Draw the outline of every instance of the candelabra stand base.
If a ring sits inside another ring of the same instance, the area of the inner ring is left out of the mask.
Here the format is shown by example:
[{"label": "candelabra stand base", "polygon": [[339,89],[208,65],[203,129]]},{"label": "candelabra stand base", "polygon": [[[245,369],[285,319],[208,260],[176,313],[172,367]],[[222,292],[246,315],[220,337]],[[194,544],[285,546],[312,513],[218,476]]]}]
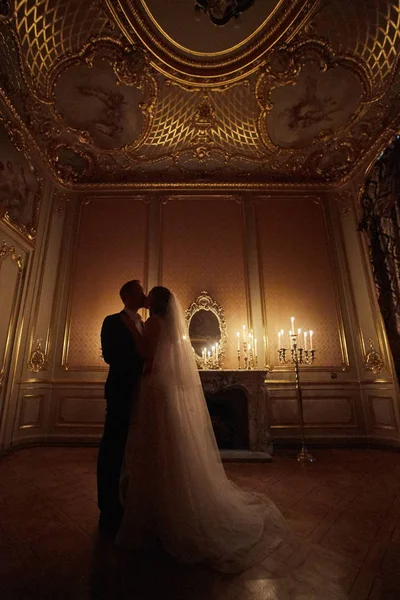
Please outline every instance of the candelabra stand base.
[{"label": "candelabra stand base", "polygon": [[316,461],[315,457],[310,453],[307,450],[304,446],[303,446],[296,458],[299,463],[311,463]]}]

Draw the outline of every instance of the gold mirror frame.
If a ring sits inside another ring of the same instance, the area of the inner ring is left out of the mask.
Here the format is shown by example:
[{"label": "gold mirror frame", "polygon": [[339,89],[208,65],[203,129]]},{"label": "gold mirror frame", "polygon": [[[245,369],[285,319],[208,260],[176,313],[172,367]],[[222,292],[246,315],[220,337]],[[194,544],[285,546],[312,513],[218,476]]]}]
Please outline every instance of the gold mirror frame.
[{"label": "gold mirror frame", "polygon": [[[185,313],[189,334],[190,322],[194,315],[200,311],[204,310],[212,312],[216,317],[218,321],[220,330],[220,337],[218,363],[215,365],[211,365],[205,368],[216,369],[221,368],[225,352],[227,337],[227,330],[224,312],[217,302],[213,300],[211,296],[205,291],[203,291],[190,306]],[[194,353],[197,365],[200,368],[204,368],[204,362],[201,356],[197,355],[195,351]]]}]

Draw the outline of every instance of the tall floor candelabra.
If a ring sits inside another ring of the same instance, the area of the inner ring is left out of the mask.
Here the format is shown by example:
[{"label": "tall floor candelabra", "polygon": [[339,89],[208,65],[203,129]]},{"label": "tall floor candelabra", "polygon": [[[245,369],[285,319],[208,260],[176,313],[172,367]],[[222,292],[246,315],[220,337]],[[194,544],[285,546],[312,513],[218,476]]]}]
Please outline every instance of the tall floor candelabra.
[{"label": "tall floor candelabra", "polygon": [[298,348],[297,339],[298,335],[291,331],[289,334],[290,343],[291,347],[288,354],[288,349],[281,347],[278,350],[278,356],[280,363],[287,364],[293,364],[295,369],[295,382],[299,416],[301,433],[302,447],[300,452],[297,456],[297,461],[302,463],[307,462],[314,462],[315,459],[311,453],[306,449],[304,427],[303,407],[302,392],[299,371],[299,364],[306,364],[310,365],[314,362],[315,354],[315,349]]}]

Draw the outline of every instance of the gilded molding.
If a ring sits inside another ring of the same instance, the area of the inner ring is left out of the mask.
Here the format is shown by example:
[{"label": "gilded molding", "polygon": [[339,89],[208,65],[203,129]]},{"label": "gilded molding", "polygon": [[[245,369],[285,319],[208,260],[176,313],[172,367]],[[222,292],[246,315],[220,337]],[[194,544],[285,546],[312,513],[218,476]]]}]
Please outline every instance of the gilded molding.
[{"label": "gilded molding", "polygon": [[3,260],[9,257],[17,263],[18,268],[20,272],[23,270],[24,260],[21,256],[17,254],[15,246],[9,246],[6,241],[3,240],[2,244],[0,247],[0,260]]},{"label": "gilded molding", "polygon": [[28,371],[36,373],[48,370],[48,362],[46,354],[42,348],[42,344],[43,340],[39,338],[36,341],[35,347],[32,352],[28,361],[27,366]]},{"label": "gilded molding", "polygon": [[373,341],[370,338],[368,341],[369,346],[369,350],[366,352],[364,365],[366,371],[370,371],[376,375],[383,371],[385,368],[385,363],[378,352],[375,350]]},{"label": "gilded molding", "polygon": [[[224,311],[218,303],[204,290],[192,303],[186,311],[185,314],[189,331],[190,322],[194,315],[200,311],[209,311],[214,314],[218,321],[220,330],[219,353],[219,365],[222,364],[225,352],[227,339],[227,329]],[[196,362],[198,366],[202,366],[202,361],[201,357],[195,353]]]},{"label": "gilded molding", "polygon": [[259,62],[269,49],[284,35],[288,38],[307,21],[318,2],[314,0],[295,0],[286,4],[286,8],[274,11],[266,20],[262,28],[254,33],[244,44],[240,44],[227,53],[223,53],[221,58],[214,54],[205,61],[202,53],[197,53],[187,49],[183,52],[179,50],[177,45],[169,38],[160,34],[159,28],[149,25],[149,15],[145,15],[145,10],[140,10],[139,4],[130,0],[106,0],[108,9],[119,28],[130,42],[135,43],[139,38],[152,56],[152,63],[157,70],[168,78],[190,85],[214,86],[219,83],[233,82],[247,76],[257,68]]}]

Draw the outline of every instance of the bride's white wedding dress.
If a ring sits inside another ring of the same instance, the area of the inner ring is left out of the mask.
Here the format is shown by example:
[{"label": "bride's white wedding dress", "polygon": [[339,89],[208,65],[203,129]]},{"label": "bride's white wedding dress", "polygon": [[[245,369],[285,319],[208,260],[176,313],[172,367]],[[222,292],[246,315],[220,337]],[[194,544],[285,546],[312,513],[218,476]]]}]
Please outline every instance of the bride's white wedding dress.
[{"label": "bride's white wedding dress", "polygon": [[240,572],[263,560],[291,535],[283,517],[273,502],[264,496],[246,492],[228,480],[221,461],[188,334],[184,314],[176,298],[172,294],[165,318],[161,320],[160,335],[150,375],[144,375],[139,400],[133,413],[126,451],[121,491],[125,512],[116,543],[126,548],[141,550],[156,538],[173,557],[185,563],[204,562],[222,572]]}]

